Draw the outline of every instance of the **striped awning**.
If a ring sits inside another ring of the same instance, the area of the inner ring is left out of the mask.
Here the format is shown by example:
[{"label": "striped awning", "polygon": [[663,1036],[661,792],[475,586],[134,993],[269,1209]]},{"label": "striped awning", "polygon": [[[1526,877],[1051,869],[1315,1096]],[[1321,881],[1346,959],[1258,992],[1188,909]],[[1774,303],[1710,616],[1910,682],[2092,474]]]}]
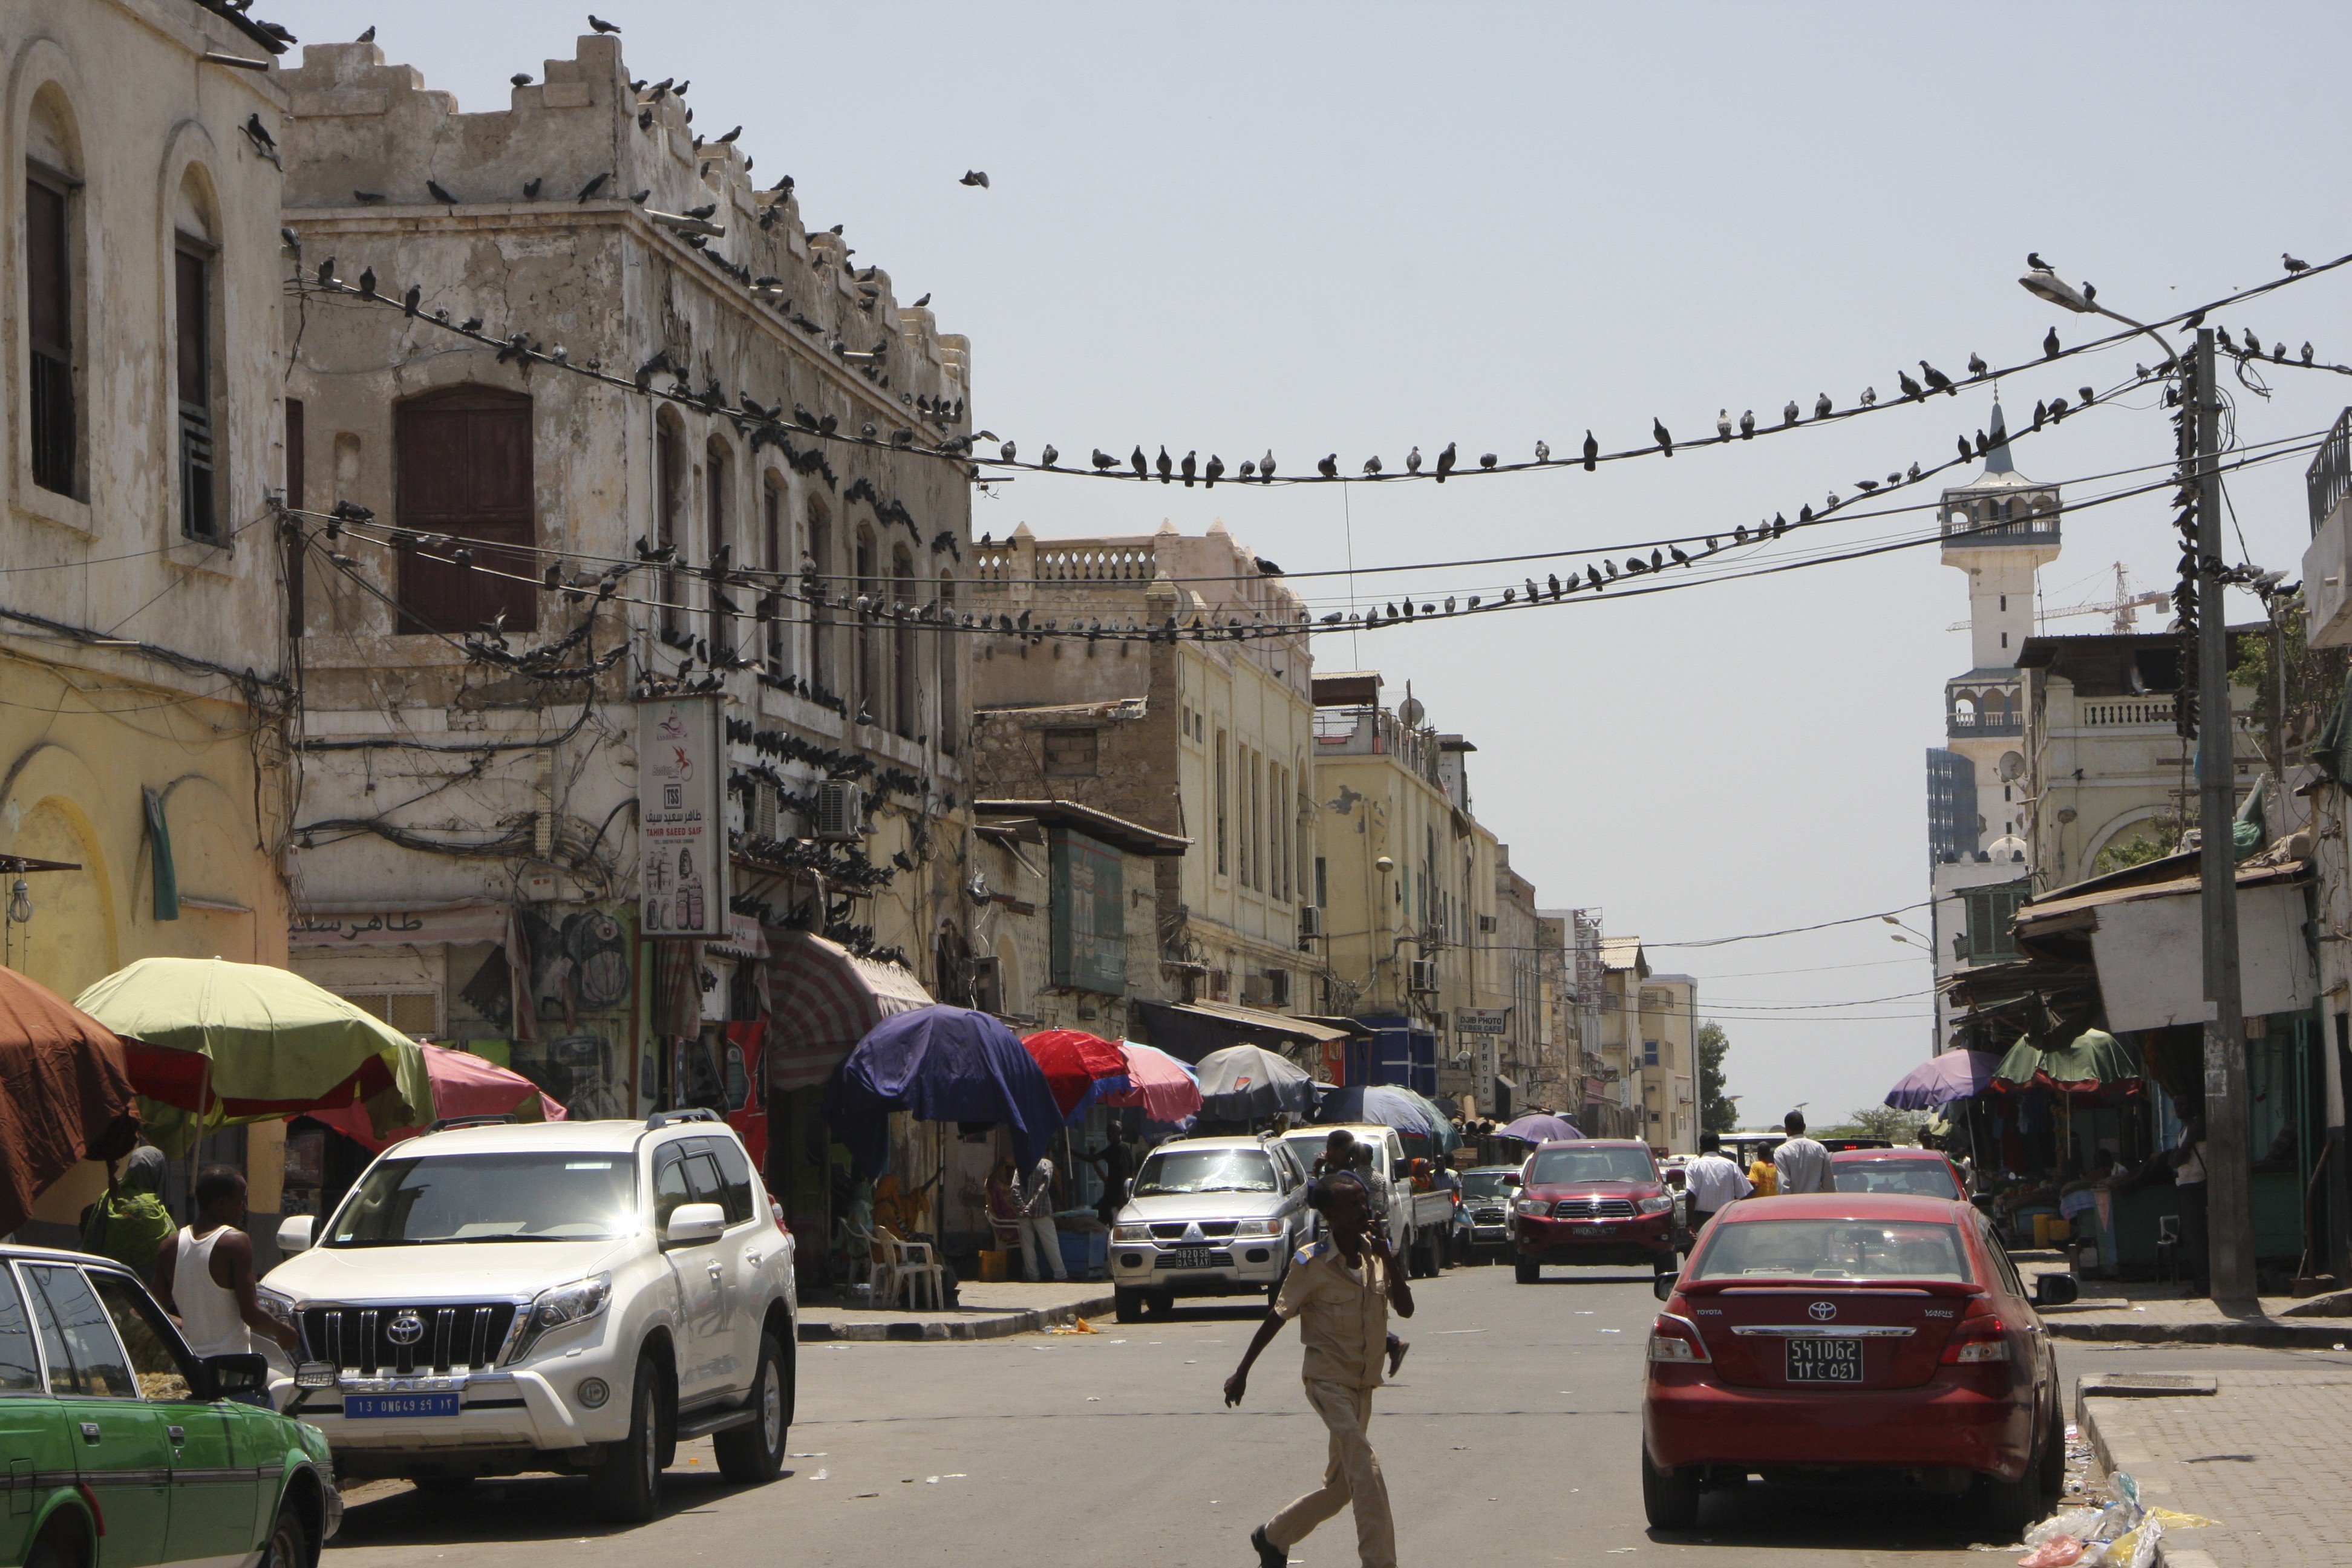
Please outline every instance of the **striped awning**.
[{"label": "striped awning", "polygon": [[806,932],[771,928],[769,936],[768,986],[771,1010],[767,1060],[771,1090],[780,1093],[823,1085],[844,1057],[883,1018],[935,1002],[911,971],[859,958],[836,943]]}]

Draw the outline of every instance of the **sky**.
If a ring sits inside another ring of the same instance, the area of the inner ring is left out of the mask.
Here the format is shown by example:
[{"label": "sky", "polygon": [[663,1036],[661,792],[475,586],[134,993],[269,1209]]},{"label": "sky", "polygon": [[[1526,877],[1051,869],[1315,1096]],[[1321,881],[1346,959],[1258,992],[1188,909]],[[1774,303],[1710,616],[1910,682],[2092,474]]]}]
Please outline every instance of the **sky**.
[{"label": "sky", "polygon": [[[761,179],[791,173],[809,226],[837,224],[904,301],[930,291],[941,330],[971,339],[975,420],[1024,449],[1276,454],[1286,472],[1458,443],[1464,456],[1645,445],[1653,417],[1685,441],[1749,407],[1769,426],[1785,401],[1895,395],[1898,371],[2026,363],[2052,326],[2069,342],[2101,334],[2017,287],[2030,248],[2126,314],[2158,319],[2279,276],[2282,250],[2317,263],[2352,251],[2340,170],[2352,105],[2340,82],[2352,11],[2336,5],[1539,6],[600,4],[638,78],[688,77],[698,129],[740,124]],[[1645,937],[1654,968],[1698,976],[1701,1015],[1722,1022],[1747,1125],[1803,1104],[1817,1125],[1874,1102],[1930,1048],[1927,955],[1874,917],[1807,934],[1702,947],[1675,945],[1916,908],[1927,897],[1925,750],[1941,742],[1943,680],[1969,668],[1966,580],[1927,546],[1738,582],[1318,639],[1318,668],[1374,668],[1474,743],[1472,801],[1547,906],[1601,909],[1608,932]],[[1990,392],[1981,387],[1870,417],[1667,458],[1449,483],[1184,490],[1027,475],[974,500],[973,531],[1083,535],[1226,527],[1293,574],[1355,567],[1361,602],[1498,592],[1525,567],[1364,568],[1553,551],[1580,564],[1610,542],[1722,531],[1945,457],[1990,417]],[[256,9],[313,42],[379,26],[378,45],[472,111],[506,106],[509,76],[571,55],[585,14],[558,5],[260,1]],[[2160,494],[2070,514],[2041,591],[2050,607],[2110,597],[2120,562],[2139,589],[2169,589],[2175,552]],[[2132,480],[2091,479],[2168,460],[2170,427],[2151,393],[2017,441],[2016,467],[2077,500]],[[2244,558],[2294,577],[2310,535],[2299,452],[2230,483]],[[2213,318],[2352,363],[2352,267]],[[2320,435],[2352,398],[2352,381],[2279,368],[2267,400],[2228,382],[2246,442]],[[2154,353],[2142,342],[2011,376],[2006,409],[2117,381]],[[1916,536],[1932,513],[1815,530],[1821,543]],[[1299,579],[1320,614],[1349,580]],[[2106,629],[2083,616],[2051,620],[2053,634]]]}]

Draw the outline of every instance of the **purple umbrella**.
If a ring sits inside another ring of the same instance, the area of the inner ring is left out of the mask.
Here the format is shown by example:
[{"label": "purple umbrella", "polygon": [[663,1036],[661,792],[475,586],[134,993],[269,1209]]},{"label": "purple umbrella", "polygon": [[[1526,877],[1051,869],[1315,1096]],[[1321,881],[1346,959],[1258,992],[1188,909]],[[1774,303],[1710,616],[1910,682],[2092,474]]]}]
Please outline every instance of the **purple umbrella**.
[{"label": "purple umbrella", "polygon": [[853,1175],[862,1179],[877,1173],[886,1163],[887,1114],[901,1110],[919,1120],[1011,1126],[1024,1170],[1043,1156],[1063,1121],[1042,1068],[1009,1027],[988,1013],[933,1005],[893,1015],[870,1030],[844,1060],[826,1090],[824,1109],[835,1138],[851,1151]]},{"label": "purple umbrella", "polygon": [[1989,1086],[2001,1058],[1992,1053],[1965,1050],[1943,1053],[1912,1069],[1885,1097],[1885,1105],[1905,1110],[1929,1110],[1983,1092]]},{"label": "purple umbrella", "polygon": [[1585,1135],[1573,1124],[1557,1116],[1541,1113],[1531,1113],[1518,1118],[1501,1129],[1501,1134],[1533,1143],[1553,1141],[1581,1140]]}]

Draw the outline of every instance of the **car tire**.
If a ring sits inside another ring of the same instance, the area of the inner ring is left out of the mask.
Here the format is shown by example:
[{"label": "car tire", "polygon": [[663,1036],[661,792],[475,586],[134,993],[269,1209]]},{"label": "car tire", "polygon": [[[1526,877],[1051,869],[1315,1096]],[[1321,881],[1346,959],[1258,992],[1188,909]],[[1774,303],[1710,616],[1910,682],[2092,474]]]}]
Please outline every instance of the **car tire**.
[{"label": "car tire", "polygon": [[1120,1323],[1132,1323],[1141,1321],[1145,1315],[1146,1305],[1142,1292],[1133,1289],[1114,1288],[1114,1313],[1116,1321]]},{"label": "car tire", "polygon": [[289,1498],[282,1502],[257,1568],[311,1568],[313,1561],[301,1519]]},{"label": "car tire", "polygon": [[[2044,1501],[2053,1502],[2063,1495],[2067,1459],[2063,1400],[2053,1393],[2052,1408],[2044,1433],[2043,1448],[2037,1469],[2040,1487]],[[2053,1378],[2053,1390],[2058,1386]]]},{"label": "car tire", "polygon": [[1540,1264],[1523,1258],[1516,1260],[1516,1282],[1521,1284],[1537,1284],[1540,1279]]},{"label": "car tire", "polygon": [[1149,1318],[1162,1320],[1172,1318],[1175,1308],[1175,1301],[1172,1293],[1155,1291],[1145,1295],[1146,1314]]},{"label": "car tire", "polygon": [[27,1551],[22,1568],[85,1568],[89,1561],[89,1547],[75,1522],[80,1516],[68,1510],[59,1510]]},{"label": "car tire", "polygon": [[763,1484],[775,1479],[782,1468],[789,1426],[789,1409],[782,1351],[772,1334],[761,1334],[759,1363],[751,1398],[755,1418],[745,1426],[725,1429],[714,1435],[714,1452],[719,1469],[728,1479],[745,1485]]},{"label": "car tire", "polygon": [[591,1486],[600,1513],[614,1522],[640,1523],[652,1520],[660,1503],[662,1433],[670,1424],[665,1405],[666,1384],[655,1358],[641,1354],[635,1375],[627,1436],[619,1443],[608,1446],[606,1459],[591,1473]]},{"label": "car tire", "polygon": [[2002,1542],[2017,1541],[2042,1512],[2039,1442],[2034,1455],[2031,1456],[2023,1474],[2016,1481],[2006,1481],[1992,1474],[1979,1477],[1979,1505],[1987,1523]]},{"label": "car tire", "polygon": [[1641,1461],[1642,1493],[1646,1520],[1652,1529],[1682,1531],[1696,1526],[1701,1490],[1698,1471],[1690,1467],[1663,1468],[1653,1464],[1644,1447]]}]

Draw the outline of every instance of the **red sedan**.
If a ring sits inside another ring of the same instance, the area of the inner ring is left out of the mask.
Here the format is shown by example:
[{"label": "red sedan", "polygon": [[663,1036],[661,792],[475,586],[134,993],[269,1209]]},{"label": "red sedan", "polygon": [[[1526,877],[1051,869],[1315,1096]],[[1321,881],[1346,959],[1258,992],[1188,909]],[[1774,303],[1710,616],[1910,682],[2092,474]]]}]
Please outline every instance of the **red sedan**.
[{"label": "red sedan", "polygon": [[1705,1489],[1743,1483],[1748,1476],[1800,1484],[1861,1475],[1957,1494],[1976,1486],[2000,1529],[2021,1531],[2063,1487],[2064,1416],[2053,1352],[2035,1308],[2074,1300],[2075,1282],[2063,1276],[2042,1278],[2032,1298],[1980,1214],[1963,1202],[1916,1196],[1836,1193],[1750,1199],[1717,1214],[1679,1278],[1657,1281],[1665,1308],[1653,1325],[1643,1406],[1643,1491],[1649,1523],[1659,1529],[1691,1529]]},{"label": "red sedan", "polygon": [[1832,1152],[1830,1162],[1833,1190],[1842,1193],[1912,1194],[1966,1201],[1969,1195],[1958,1168],[1939,1151],[1918,1148],[1853,1149]]}]

